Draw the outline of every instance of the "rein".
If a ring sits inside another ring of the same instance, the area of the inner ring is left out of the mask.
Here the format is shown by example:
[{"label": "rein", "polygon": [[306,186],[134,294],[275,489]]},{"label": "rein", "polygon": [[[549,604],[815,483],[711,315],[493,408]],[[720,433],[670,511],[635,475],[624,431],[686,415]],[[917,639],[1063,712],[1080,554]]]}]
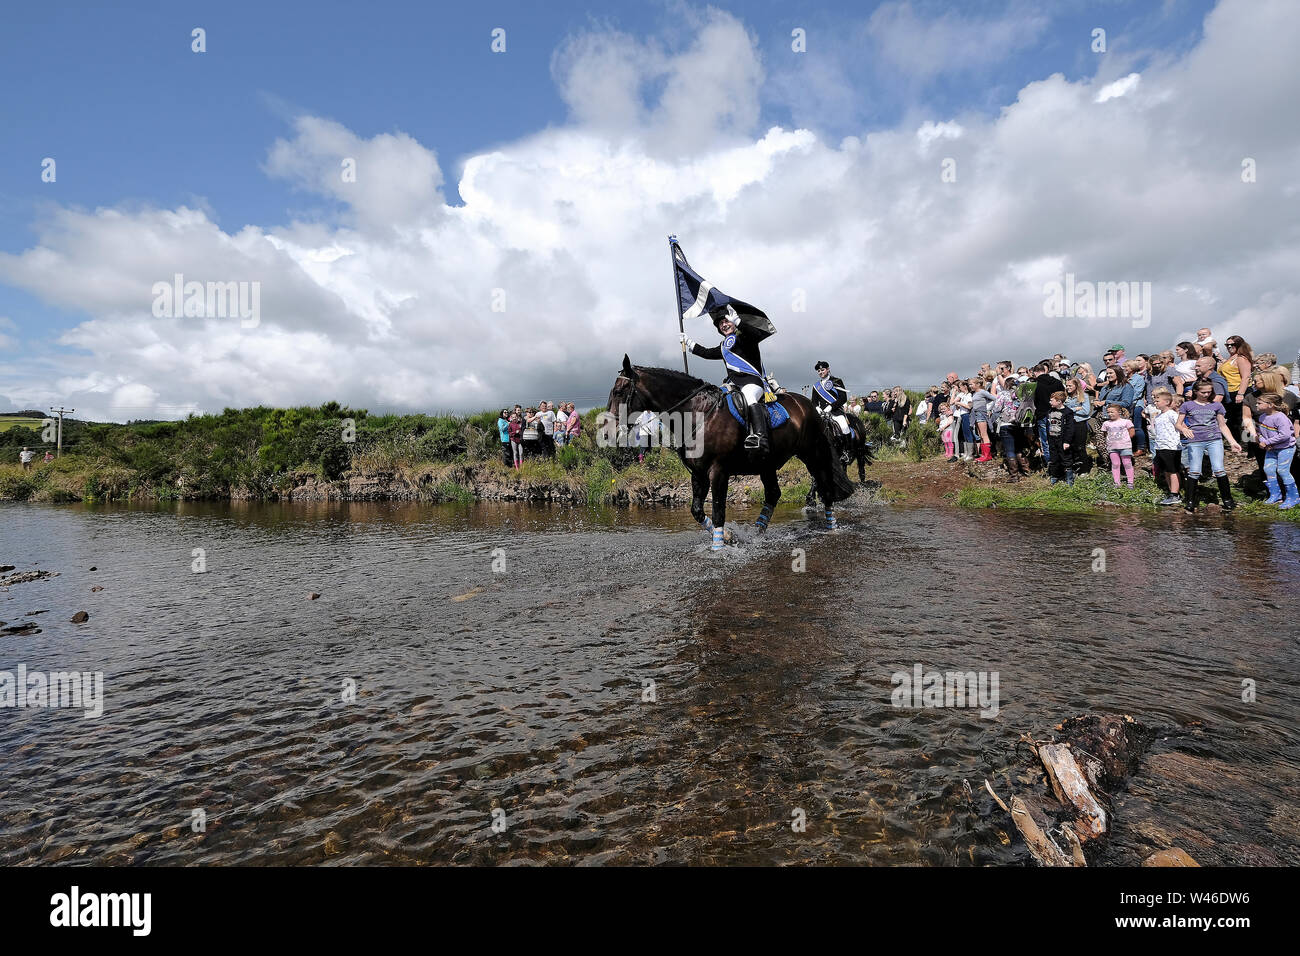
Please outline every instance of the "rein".
[{"label": "rein", "polygon": [[670,412],[694,398],[696,396],[709,389],[715,387],[708,383],[704,383],[677,402],[657,412],[661,414]]}]

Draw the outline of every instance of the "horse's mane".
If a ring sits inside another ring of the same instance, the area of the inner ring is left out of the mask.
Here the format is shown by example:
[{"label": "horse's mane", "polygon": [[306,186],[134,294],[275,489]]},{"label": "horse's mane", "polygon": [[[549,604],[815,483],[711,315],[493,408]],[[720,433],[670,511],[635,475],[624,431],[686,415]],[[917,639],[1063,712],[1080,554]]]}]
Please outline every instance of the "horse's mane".
[{"label": "horse's mane", "polygon": [[708,384],[703,380],[692,376],[684,372],[666,368],[634,366],[635,371],[640,375],[647,375],[651,376],[664,384],[679,388],[696,388]]}]

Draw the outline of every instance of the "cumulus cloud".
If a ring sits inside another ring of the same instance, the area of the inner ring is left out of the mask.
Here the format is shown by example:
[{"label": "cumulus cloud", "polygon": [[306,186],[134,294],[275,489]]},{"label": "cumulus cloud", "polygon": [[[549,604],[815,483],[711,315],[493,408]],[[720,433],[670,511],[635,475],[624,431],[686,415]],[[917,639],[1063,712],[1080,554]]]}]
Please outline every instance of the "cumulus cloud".
[{"label": "cumulus cloud", "polygon": [[[39,351],[0,366],[7,396],[21,407],[67,401],[94,418],[163,417],[232,405],[342,402],[374,409],[479,409],[546,398],[601,404],[624,351],[644,365],[680,362],[665,235],[677,232],[693,264],[720,287],[767,309],[779,331],[764,351],[770,369],[788,386],[810,380],[812,361],[826,356],[855,390],[895,383],[919,385],[1003,356],[1027,362],[1058,350],[1086,358],[1119,340],[1132,352],[1164,348],[1200,324],[1241,334],[1260,350],[1291,353],[1300,301],[1300,128],[1282,121],[1300,94],[1300,74],[1284,67],[1300,39],[1300,23],[1283,1],[1221,4],[1205,22],[1204,39],[1183,57],[1146,67],[1138,84],[1050,75],[1028,84],[995,115],[925,116],[830,143],[814,130],[758,127],[765,77],[756,41],[740,20],[709,10],[683,46],[597,28],[571,38],[556,52],[551,71],[571,112],[570,121],[464,159],[455,206],[443,195],[443,172],[433,149],[398,131],[366,139],[329,120],[305,116],[267,150],[264,171],[328,201],[335,209],[314,220],[225,231],[201,208],[57,210],[39,225],[36,245],[17,255],[0,254],[0,280],[90,317],[62,335],[58,369]],[[1088,281],[1151,281],[1154,299],[1151,326],[1136,330],[1126,318],[1046,319],[1043,286],[1069,272]],[[198,281],[258,281],[263,303],[257,328],[218,318],[155,318],[150,309],[152,285],[178,273]],[[920,30],[934,50],[953,29],[895,5],[879,28]],[[357,182],[340,179],[340,163],[357,158]],[[1257,182],[1242,182],[1242,160],[1257,163]],[[717,379],[718,367],[696,362],[691,370]],[[957,180],[940,178],[947,159]]]}]

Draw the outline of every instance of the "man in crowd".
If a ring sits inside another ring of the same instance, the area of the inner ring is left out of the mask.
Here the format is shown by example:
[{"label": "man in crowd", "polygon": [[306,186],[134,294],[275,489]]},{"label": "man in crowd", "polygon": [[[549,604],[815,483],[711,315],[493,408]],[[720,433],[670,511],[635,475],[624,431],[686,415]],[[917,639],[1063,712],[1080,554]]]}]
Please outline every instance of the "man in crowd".
[{"label": "man in crowd", "polygon": [[1195,380],[1187,383],[1184,387],[1184,400],[1190,400],[1194,393],[1195,385],[1202,381],[1208,381],[1213,385],[1215,393],[1214,400],[1227,405],[1226,397],[1229,393],[1229,387],[1225,378],[1217,372],[1215,361],[1211,356],[1201,356],[1195,363],[1197,376]]},{"label": "man in crowd", "polygon": [[1048,433],[1048,416],[1052,410],[1051,398],[1056,392],[1065,392],[1065,387],[1059,378],[1050,372],[1050,360],[1043,359],[1031,371],[1035,385],[1033,396],[1035,429],[1045,464],[1051,465],[1051,450]]}]

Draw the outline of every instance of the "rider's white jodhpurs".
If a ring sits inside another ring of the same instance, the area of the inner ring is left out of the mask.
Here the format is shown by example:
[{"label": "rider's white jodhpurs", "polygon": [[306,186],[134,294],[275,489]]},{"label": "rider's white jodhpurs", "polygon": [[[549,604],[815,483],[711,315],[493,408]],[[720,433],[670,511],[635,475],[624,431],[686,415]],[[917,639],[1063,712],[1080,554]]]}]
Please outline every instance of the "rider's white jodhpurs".
[{"label": "rider's white jodhpurs", "polygon": [[764,390],[758,385],[750,383],[742,385],[740,389],[747,402],[752,405],[761,403],[763,398]]},{"label": "rider's white jodhpurs", "polygon": [[831,416],[833,420],[836,423],[840,430],[841,434],[846,435],[850,434],[850,428],[845,415],[841,414]]}]

